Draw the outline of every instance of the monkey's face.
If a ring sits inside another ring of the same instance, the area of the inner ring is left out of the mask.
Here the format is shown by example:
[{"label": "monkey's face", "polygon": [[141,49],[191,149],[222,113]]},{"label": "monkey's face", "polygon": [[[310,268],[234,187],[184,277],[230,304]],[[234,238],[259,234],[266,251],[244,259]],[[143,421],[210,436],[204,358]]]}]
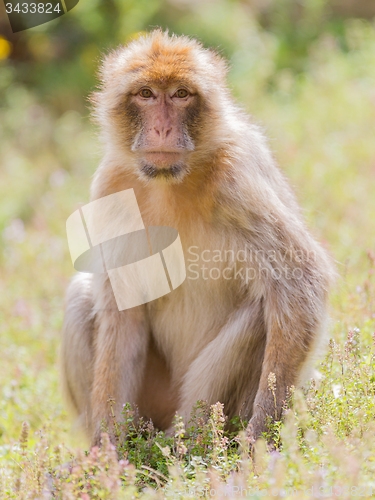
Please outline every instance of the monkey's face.
[{"label": "monkey's face", "polygon": [[200,99],[196,92],[188,82],[165,85],[157,85],[152,82],[146,85],[141,82],[128,95],[124,110],[127,135],[130,149],[136,156],[141,174],[151,179],[162,179],[172,181],[180,181],[189,171],[189,157],[196,148],[196,136],[195,132],[200,113]]},{"label": "monkey's face", "polygon": [[108,153],[122,167],[147,180],[166,180],[173,183],[180,182],[188,175],[200,175],[218,148],[222,147],[226,130],[223,117],[227,112],[225,81],[226,66],[224,61],[214,53],[206,50],[197,42],[187,38],[171,37],[160,31],[155,31],[152,35],[141,38],[107,56],[101,69],[102,90],[91,97],[95,107],[95,116],[102,127],[102,134]]}]

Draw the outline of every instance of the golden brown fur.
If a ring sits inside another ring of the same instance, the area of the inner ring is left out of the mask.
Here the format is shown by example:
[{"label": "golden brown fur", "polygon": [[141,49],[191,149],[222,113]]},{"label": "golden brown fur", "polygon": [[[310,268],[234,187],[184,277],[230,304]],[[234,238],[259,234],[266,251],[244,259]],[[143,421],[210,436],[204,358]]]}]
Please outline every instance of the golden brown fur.
[{"label": "golden brown fur", "polygon": [[[72,404],[94,442],[98,442],[101,419],[109,419],[108,397],[115,398],[117,416],[125,402],[138,403],[141,415],[153,420],[162,429],[168,429],[177,410],[187,422],[192,406],[201,398],[212,404],[221,400],[229,416],[241,412],[250,419],[255,438],[265,429],[265,413],[275,417],[274,401],[267,384],[270,371],[276,375],[277,417],[281,417],[281,408],[289,386],[301,383],[308,375],[313,358],[325,335],[327,291],[333,273],[328,256],[306,229],[293,194],[273,159],[262,133],[232,101],[225,83],[226,65],[218,55],[201,47],[196,41],[156,31],[107,56],[101,71],[102,89],[94,95],[95,116],[101,128],[105,155],[92,184],[92,200],[129,188],[134,189],[145,225],[171,226],[178,229],[188,265],[191,247],[209,251],[231,249],[236,253],[249,246],[257,253],[257,258],[237,259],[230,262],[209,262],[200,254],[198,264],[205,264],[209,270],[216,266],[232,279],[189,279],[167,296],[135,308],[118,312],[107,275],[80,275],[74,279],[68,294],[62,349],[64,386]],[[255,274],[250,281],[235,273],[238,264],[254,270]],[[189,90],[186,100],[177,99],[173,93],[180,85]],[[174,174],[166,157],[179,158]],[[140,91],[145,86],[154,92],[151,98],[144,98]],[[160,151],[167,147],[177,151],[173,153],[153,152],[160,140]]]}]

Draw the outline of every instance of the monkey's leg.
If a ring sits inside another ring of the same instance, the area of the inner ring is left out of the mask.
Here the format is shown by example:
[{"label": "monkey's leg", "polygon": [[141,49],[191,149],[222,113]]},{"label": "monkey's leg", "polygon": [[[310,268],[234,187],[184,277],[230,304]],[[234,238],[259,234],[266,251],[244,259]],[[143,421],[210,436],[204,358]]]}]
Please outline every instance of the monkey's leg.
[{"label": "monkey's leg", "polygon": [[90,396],[93,372],[93,352],[94,320],[92,290],[92,276],[88,274],[79,274],[74,277],[67,291],[65,317],[62,332],[62,342],[60,354],[61,376],[63,392],[69,406],[78,417],[77,424],[89,434],[91,427],[91,407]]},{"label": "monkey's leg", "polygon": [[245,399],[252,404],[254,400],[259,383],[266,338],[262,305],[262,301],[255,301],[240,308],[233,313],[215,339],[208,344],[190,366],[184,378],[181,391],[181,404],[177,413],[183,416],[185,424],[188,422],[192,408],[198,400],[206,400],[210,405],[219,401],[225,404],[225,411],[230,417],[237,413],[241,410],[241,405]]},{"label": "monkey's leg", "polygon": [[[116,420],[121,420],[121,411],[125,403],[135,404],[143,378],[149,334],[148,324],[144,305],[123,311],[118,311],[116,304],[113,300],[107,302],[104,308],[98,308],[96,314],[96,334],[94,347],[95,351],[93,386],[91,398],[93,425],[92,440],[93,444],[100,444],[100,429],[102,420],[106,421],[113,439],[113,422],[110,412],[109,397],[114,399],[113,408]],[[111,289],[106,296],[112,296]]]}]

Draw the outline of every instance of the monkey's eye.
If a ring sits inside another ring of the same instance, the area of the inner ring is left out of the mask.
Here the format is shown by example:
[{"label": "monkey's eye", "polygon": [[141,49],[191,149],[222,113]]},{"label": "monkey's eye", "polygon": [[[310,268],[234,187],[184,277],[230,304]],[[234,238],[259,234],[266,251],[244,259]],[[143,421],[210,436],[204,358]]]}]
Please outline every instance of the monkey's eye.
[{"label": "monkey's eye", "polygon": [[151,98],[153,95],[152,91],[150,89],[146,88],[142,89],[139,93],[143,98]]},{"label": "monkey's eye", "polygon": [[175,94],[176,97],[180,98],[184,98],[188,96],[188,91],[186,89],[182,89],[182,87],[180,90],[179,88]]}]

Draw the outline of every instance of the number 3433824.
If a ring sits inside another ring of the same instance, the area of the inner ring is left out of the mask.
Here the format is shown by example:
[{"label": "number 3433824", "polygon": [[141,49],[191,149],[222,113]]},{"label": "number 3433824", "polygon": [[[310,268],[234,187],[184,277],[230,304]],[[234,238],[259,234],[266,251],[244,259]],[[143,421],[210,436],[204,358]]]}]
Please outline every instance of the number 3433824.
[{"label": "number 3433824", "polygon": [[18,3],[14,5],[11,3],[7,3],[5,4],[7,14],[16,13],[25,13],[31,14],[36,13],[43,14],[41,13],[47,14],[60,13],[61,11],[60,2],[53,3]]}]

